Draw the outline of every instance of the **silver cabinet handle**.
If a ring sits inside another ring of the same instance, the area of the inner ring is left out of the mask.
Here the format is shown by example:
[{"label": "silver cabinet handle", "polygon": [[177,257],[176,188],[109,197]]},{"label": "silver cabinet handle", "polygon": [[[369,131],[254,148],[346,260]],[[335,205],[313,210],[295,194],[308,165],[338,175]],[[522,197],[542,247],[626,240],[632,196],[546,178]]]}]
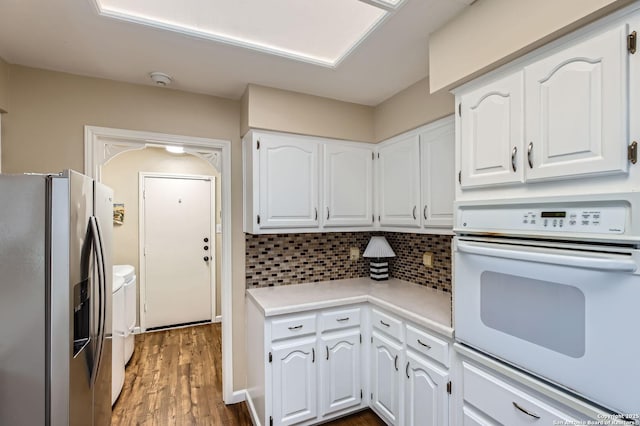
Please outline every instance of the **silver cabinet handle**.
[{"label": "silver cabinet handle", "polygon": [[394,366],[396,371],[400,371],[398,369],[397,361],[398,363],[398,355],[396,355],[394,361]]},{"label": "silver cabinet handle", "polygon": [[303,325],[298,325],[296,326],[291,326],[287,328],[290,330],[295,330],[303,328]]},{"label": "silver cabinet handle", "polygon": [[512,402],[513,406],[519,410],[527,415],[536,419],[540,419],[540,416],[537,415],[519,406],[516,402]]},{"label": "silver cabinet handle", "polygon": [[315,361],[315,350],[316,349],[312,348],[312,363],[316,362]]},{"label": "silver cabinet handle", "polygon": [[419,339],[417,339],[417,342],[421,345],[427,348],[427,349],[431,349],[431,346],[427,344],[426,344]]},{"label": "silver cabinet handle", "polygon": [[417,207],[418,206],[414,206],[413,211],[413,216],[414,220],[417,219],[416,213]]},{"label": "silver cabinet handle", "polygon": [[410,363],[408,362],[407,362],[405,371],[406,375],[406,376],[409,380],[410,377],[409,372],[409,367]]},{"label": "silver cabinet handle", "polygon": [[533,168],[532,149],[533,151],[533,142],[531,142],[528,144],[527,155],[528,163],[530,168]]},{"label": "silver cabinet handle", "polygon": [[317,208],[313,208],[315,209],[315,220],[319,219],[318,218],[318,212]]},{"label": "silver cabinet handle", "polygon": [[337,318],[336,321],[338,322],[342,322],[347,321],[351,318],[347,317],[343,317],[345,318]]},{"label": "silver cabinet handle", "polygon": [[326,348],[326,360],[329,360],[329,349],[327,345]]},{"label": "silver cabinet handle", "polygon": [[426,221],[427,219],[427,205],[425,205],[423,211],[423,216]]},{"label": "silver cabinet handle", "polygon": [[513,172],[516,172],[517,168],[516,167],[516,161],[517,147],[513,147],[511,158],[511,163]]},{"label": "silver cabinet handle", "polygon": [[327,208],[327,220],[329,220],[330,216],[330,210],[328,206]]},{"label": "silver cabinet handle", "polygon": [[383,322],[385,321],[380,320],[380,323],[385,326],[388,327],[390,327],[390,324]]}]

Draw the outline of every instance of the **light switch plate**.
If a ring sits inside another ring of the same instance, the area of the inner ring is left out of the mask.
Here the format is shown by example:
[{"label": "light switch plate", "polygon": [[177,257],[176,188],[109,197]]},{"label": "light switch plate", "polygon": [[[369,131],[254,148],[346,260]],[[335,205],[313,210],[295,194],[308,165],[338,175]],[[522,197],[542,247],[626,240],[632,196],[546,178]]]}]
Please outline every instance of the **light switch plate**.
[{"label": "light switch plate", "polygon": [[423,255],[423,264],[428,268],[432,268],[433,266],[433,253],[431,252],[425,252]]},{"label": "light switch plate", "polygon": [[360,256],[360,251],[358,247],[350,247],[350,260],[358,260]]}]

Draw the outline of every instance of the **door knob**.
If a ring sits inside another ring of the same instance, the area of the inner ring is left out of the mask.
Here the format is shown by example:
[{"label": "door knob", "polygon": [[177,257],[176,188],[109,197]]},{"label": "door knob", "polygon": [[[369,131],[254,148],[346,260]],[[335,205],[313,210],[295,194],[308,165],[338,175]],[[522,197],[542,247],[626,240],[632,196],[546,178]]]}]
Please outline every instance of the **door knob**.
[{"label": "door knob", "polygon": [[209,249],[209,246],[205,245],[204,248],[205,251]]},{"label": "door knob", "polygon": [[205,256],[204,259],[205,262],[209,261],[209,257],[207,256]]},{"label": "door knob", "polygon": [[204,241],[206,244],[209,240],[209,238],[205,237],[204,240]]}]

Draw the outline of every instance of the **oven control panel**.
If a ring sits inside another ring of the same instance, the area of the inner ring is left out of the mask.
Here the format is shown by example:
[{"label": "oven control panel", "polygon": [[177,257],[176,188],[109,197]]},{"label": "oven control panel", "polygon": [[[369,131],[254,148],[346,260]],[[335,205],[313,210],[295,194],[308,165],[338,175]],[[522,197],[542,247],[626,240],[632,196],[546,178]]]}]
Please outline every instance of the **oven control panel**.
[{"label": "oven control panel", "polygon": [[465,209],[461,211],[458,218],[461,228],[480,230],[507,230],[553,232],[605,234],[623,234],[625,229],[627,210],[626,206],[587,207],[559,208],[554,207],[530,208],[481,208]]}]

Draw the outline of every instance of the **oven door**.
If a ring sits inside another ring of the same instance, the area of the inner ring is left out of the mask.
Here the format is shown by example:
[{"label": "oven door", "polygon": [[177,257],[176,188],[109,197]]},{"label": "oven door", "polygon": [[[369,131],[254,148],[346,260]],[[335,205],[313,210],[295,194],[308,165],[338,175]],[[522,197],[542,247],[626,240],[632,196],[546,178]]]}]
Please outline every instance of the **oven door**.
[{"label": "oven door", "polygon": [[457,340],[556,383],[601,405],[621,413],[640,413],[640,308],[640,278],[638,250],[589,246],[574,249],[533,246],[526,242],[490,243],[456,237],[454,245],[454,327]]}]

